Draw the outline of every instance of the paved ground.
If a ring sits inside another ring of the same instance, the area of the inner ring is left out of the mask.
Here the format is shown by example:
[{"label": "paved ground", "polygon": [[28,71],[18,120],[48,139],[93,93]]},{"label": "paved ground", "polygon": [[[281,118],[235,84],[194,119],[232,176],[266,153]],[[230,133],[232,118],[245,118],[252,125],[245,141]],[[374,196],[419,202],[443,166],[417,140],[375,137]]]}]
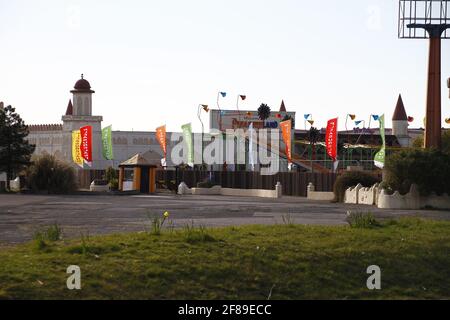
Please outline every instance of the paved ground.
[{"label": "paved ground", "polygon": [[365,206],[348,205],[309,201],[303,198],[285,197],[281,199],[272,199],[210,196],[180,196],[165,194],[154,196],[56,196],[10,195],[0,195],[0,244],[10,244],[23,242],[31,239],[34,232],[39,228],[56,222],[63,227],[65,237],[78,237],[82,233],[90,235],[145,230],[149,223],[149,215],[161,215],[164,211],[169,211],[176,227],[181,227],[192,221],[197,225],[205,225],[209,227],[251,224],[266,224],[283,223],[283,217],[291,216],[295,223],[304,224],[338,225],[345,224],[346,211],[350,210],[371,211],[378,217],[394,217],[410,215],[450,220],[450,211],[387,211]]}]

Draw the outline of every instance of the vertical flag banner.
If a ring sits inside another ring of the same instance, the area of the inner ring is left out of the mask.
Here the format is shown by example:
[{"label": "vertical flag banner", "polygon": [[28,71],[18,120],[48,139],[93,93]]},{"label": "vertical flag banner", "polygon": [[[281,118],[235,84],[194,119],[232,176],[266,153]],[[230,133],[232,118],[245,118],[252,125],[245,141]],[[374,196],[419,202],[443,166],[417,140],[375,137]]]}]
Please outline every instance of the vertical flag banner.
[{"label": "vertical flag banner", "polygon": [[159,127],[156,130],[156,138],[160,145],[163,152],[164,158],[166,158],[167,154],[166,135],[166,125]]},{"label": "vertical flag banner", "polygon": [[290,119],[288,120],[280,123],[280,127],[282,132],[282,137],[284,142],[286,146],[286,154],[288,162],[290,165],[292,162],[291,143],[292,120]]},{"label": "vertical flag banner", "polygon": [[380,133],[382,140],[383,145],[382,146],[381,150],[375,155],[374,162],[376,166],[382,169],[384,168],[385,163],[386,147],[385,128],[385,116],[384,114],[379,118],[380,126]]},{"label": "vertical flag banner", "polygon": [[72,132],[72,156],[74,163],[81,167],[83,167],[83,158],[82,158],[80,146],[81,146],[81,134],[80,130],[76,130]]},{"label": "vertical flag banner", "polygon": [[166,134],[166,125],[159,127],[156,130],[156,138],[160,145],[163,152],[163,159],[161,159],[161,163],[162,167],[166,167],[167,165],[167,153]]},{"label": "vertical flag banner", "polygon": [[103,151],[102,149],[103,157],[107,160],[112,160],[114,159],[112,141],[112,126],[110,126],[103,129],[102,130],[102,139]]},{"label": "vertical flag banner", "polygon": [[184,140],[187,146],[188,150],[187,159],[187,163],[192,166],[193,166],[194,162],[194,152],[193,147],[192,130],[192,126],[190,122],[189,124],[183,125],[182,128]]},{"label": "vertical flag banner", "polygon": [[327,153],[335,162],[337,159],[337,154],[338,134],[338,130],[337,132],[338,124],[338,118],[336,118],[328,121],[326,133],[326,147]]},{"label": "vertical flag banner", "polygon": [[81,139],[81,144],[80,148],[82,157],[86,162],[89,166],[92,166],[92,127],[90,126],[86,126],[81,128],[80,127]]},{"label": "vertical flag banner", "polygon": [[254,150],[254,143],[255,143],[254,139],[255,131],[253,125],[253,121],[249,126],[248,130],[249,140],[249,163],[251,167],[252,171],[253,171],[255,167]]}]

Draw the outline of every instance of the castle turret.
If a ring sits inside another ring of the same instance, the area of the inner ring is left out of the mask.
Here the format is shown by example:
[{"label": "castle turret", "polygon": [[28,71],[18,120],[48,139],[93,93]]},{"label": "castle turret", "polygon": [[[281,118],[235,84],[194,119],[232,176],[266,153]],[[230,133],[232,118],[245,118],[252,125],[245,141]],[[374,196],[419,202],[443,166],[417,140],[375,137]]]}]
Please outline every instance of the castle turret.
[{"label": "castle turret", "polygon": [[93,160],[93,165],[91,169],[103,169],[107,166],[107,161],[103,159],[101,152],[102,151],[101,132],[101,124],[103,120],[101,116],[92,116],[92,94],[96,92],[92,90],[89,82],[82,75],[80,80],[75,83],[74,89],[70,91],[73,96],[73,100],[68,103],[65,115],[62,116],[63,126],[63,146],[62,153],[65,160],[72,163],[72,132],[86,126],[92,126]]},{"label": "castle turret", "polygon": [[408,119],[403,102],[401,95],[399,95],[398,101],[393,115],[392,122],[392,134],[396,136],[399,142],[403,146],[409,146],[410,140],[408,129]]}]

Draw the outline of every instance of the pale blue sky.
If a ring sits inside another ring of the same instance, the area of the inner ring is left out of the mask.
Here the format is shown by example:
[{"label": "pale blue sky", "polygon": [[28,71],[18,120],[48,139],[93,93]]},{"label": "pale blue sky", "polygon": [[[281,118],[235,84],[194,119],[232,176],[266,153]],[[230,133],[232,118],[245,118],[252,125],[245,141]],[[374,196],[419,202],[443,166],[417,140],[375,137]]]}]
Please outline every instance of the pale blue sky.
[{"label": "pale blue sky", "polygon": [[[115,130],[152,130],[165,123],[170,131],[179,131],[182,124],[192,122],[197,131],[200,127],[196,115],[198,103],[214,105],[218,90],[229,92],[229,97],[223,101],[222,108],[234,109],[237,94],[246,94],[249,98],[240,108],[256,109],[262,101],[277,110],[283,98],[288,110],[297,112],[297,127],[303,127],[303,113],[312,113],[320,128],[328,119],[339,115],[342,127],[346,113],[356,113],[359,119],[367,121],[371,113],[384,114],[390,119],[399,93],[402,93],[408,114],[417,118],[414,127],[420,127],[424,116],[428,43],[424,40],[397,40],[397,0],[325,0],[317,1],[295,0],[167,0],[163,1],[61,0],[0,0],[0,99],[15,106],[29,124],[58,123],[71,96],[70,91],[83,72],[95,91],[93,113],[104,116],[104,125],[112,124]],[[450,106],[445,80],[450,74],[450,40],[443,44],[443,117],[450,117]]]}]

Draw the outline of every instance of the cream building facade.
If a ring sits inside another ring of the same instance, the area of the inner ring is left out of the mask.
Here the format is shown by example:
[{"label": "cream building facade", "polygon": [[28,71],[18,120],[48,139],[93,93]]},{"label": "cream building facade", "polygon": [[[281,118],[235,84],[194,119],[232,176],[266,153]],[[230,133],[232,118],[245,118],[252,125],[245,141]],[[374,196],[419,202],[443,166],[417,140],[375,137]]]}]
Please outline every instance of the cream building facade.
[{"label": "cream building facade", "polygon": [[[36,145],[35,155],[41,155],[46,153],[72,164],[72,131],[77,130],[84,126],[92,126],[93,160],[92,168],[85,165],[85,169],[103,170],[110,166],[117,168],[119,164],[125,161],[138,153],[143,153],[150,150],[162,155],[161,148],[156,138],[155,132],[116,131],[112,131],[114,160],[105,160],[102,155],[102,146],[101,135],[103,116],[93,114],[93,105],[92,98],[94,93],[89,82],[83,76],[76,83],[73,90],[71,90],[72,96],[70,100],[65,113],[62,117],[62,124],[36,125],[29,125],[30,133],[28,137],[29,142]],[[167,133],[167,137],[168,149],[171,150],[170,138],[172,133]]]}]

